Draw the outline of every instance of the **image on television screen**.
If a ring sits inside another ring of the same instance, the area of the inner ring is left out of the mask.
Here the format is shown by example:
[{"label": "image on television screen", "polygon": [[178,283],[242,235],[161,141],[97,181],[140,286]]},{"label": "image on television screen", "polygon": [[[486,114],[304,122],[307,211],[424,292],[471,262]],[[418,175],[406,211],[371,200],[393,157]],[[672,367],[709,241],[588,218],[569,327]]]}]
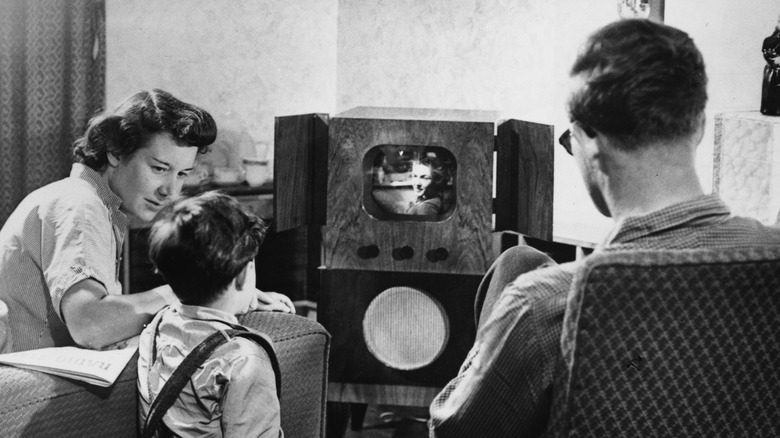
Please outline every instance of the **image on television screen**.
[{"label": "image on television screen", "polygon": [[384,220],[429,221],[441,221],[451,216],[456,206],[456,176],[457,164],[452,153],[442,147],[432,146],[386,145],[376,146],[368,150],[364,158],[363,206],[368,214],[377,219]]}]

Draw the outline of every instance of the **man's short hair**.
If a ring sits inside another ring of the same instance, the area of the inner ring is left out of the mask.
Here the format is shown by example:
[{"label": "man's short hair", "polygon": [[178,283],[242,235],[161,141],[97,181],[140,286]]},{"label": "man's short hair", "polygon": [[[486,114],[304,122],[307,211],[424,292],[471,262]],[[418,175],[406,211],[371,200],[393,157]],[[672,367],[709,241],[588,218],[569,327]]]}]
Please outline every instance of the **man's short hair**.
[{"label": "man's short hair", "polygon": [[267,225],[257,217],[244,211],[240,203],[230,196],[216,192],[207,192],[197,196],[179,199],[163,208],[158,214],[152,226],[149,239],[150,246],[149,255],[155,267],[167,282],[182,303],[194,305],[205,305],[217,299],[234,278],[242,287],[245,279],[242,274],[247,263],[254,259],[265,236]]},{"label": "man's short hair", "polygon": [[162,133],[169,133],[179,145],[187,147],[197,147],[199,153],[207,153],[208,146],[216,140],[217,126],[212,116],[206,111],[194,105],[181,101],[166,91],[155,89],[150,91],[140,91],[128,97],[112,111],[105,111],[94,116],[89,122],[85,134],[74,142],[73,155],[76,162],[82,163],[97,171],[102,172],[108,163],[108,153],[121,157],[131,156],[135,151],[145,146],[152,135]]},{"label": "man's short hair", "polygon": [[703,57],[688,34],[669,26],[644,19],[630,19],[615,22],[603,27],[588,38],[570,72],[572,77],[581,76],[584,82],[569,98],[568,109],[570,118],[617,140],[618,146],[628,149],[653,142],[689,137],[698,130],[707,100],[707,79]]}]

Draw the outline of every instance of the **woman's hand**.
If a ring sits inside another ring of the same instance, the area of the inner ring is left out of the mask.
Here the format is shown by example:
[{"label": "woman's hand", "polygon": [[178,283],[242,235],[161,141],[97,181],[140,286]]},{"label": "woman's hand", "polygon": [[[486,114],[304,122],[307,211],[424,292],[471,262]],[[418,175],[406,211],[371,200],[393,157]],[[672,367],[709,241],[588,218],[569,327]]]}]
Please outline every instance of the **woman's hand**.
[{"label": "woman's hand", "polygon": [[276,311],[288,313],[295,313],[295,308],[291,300],[285,295],[274,292],[264,292],[256,288],[255,293],[247,312],[259,310],[264,311]]}]

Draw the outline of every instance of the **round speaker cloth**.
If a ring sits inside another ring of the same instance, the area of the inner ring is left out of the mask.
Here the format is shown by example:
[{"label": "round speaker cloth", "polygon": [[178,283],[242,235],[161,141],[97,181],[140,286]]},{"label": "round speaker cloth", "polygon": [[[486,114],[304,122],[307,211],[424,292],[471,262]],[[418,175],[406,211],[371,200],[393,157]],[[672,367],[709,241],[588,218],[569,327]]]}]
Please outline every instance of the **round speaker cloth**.
[{"label": "round speaker cloth", "polygon": [[414,370],[428,365],[438,358],[446,346],[449,336],[449,321],[442,304],[425,292],[411,287],[400,286],[387,289],[374,298],[365,312],[363,322],[364,339],[371,354],[388,367],[403,370]]}]

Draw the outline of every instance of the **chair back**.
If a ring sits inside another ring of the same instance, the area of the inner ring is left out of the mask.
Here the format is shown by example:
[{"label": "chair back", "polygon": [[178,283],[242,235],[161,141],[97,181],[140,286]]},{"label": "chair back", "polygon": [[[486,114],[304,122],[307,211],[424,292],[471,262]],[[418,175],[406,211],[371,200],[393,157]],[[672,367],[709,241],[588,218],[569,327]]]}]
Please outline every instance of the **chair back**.
[{"label": "chair back", "polygon": [[[136,397],[137,353],[112,386],[103,388],[39,372],[7,366],[0,366],[0,437],[7,438],[37,437],[78,438],[136,438],[138,421]],[[282,390],[280,401],[281,426],[286,437],[321,438],[325,436],[325,421],[330,335],[318,322],[304,317],[278,312],[253,312],[239,317],[241,324],[267,334],[273,341],[281,370]]]},{"label": "chair back", "polygon": [[563,363],[556,378],[551,427],[552,436],[635,437],[668,436],[705,437],[780,437],[780,247],[734,250],[686,250],[601,253],[589,256],[575,277],[567,306],[562,335]]}]

